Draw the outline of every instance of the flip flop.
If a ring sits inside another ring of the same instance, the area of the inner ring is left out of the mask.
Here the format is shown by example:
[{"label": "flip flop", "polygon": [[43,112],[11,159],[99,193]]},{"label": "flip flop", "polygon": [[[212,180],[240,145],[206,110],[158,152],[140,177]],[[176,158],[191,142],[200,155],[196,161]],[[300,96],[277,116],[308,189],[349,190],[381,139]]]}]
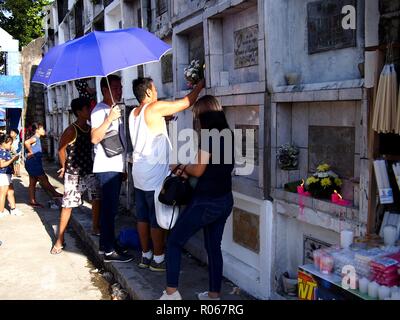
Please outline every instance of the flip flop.
[{"label": "flip flop", "polygon": [[38,203],[30,203],[28,204],[34,208],[44,208],[44,206],[42,204]]},{"label": "flip flop", "polygon": [[63,246],[59,247],[53,246],[53,247],[50,253],[53,255],[60,254],[63,250],[64,247]]}]

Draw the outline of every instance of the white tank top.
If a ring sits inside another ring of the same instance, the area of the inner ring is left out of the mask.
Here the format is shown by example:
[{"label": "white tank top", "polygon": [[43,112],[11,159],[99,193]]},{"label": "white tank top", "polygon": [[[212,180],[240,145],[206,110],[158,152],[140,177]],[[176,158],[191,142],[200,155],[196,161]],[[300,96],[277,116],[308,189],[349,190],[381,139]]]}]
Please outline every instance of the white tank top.
[{"label": "white tank top", "polygon": [[153,191],[159,188],[162,184],[169,171],[169,148],[172,148],[168,135],[165,120],[163,133],[155,135],[151,132],[146,123],[144,115],[147,105],[145,105],[138,116],[134,116],[134,111],[131,112],[129,119],[129,127],[131,140],[133,148],[132,156],[133,160],[132,175],[135,187],[145,191]]}]

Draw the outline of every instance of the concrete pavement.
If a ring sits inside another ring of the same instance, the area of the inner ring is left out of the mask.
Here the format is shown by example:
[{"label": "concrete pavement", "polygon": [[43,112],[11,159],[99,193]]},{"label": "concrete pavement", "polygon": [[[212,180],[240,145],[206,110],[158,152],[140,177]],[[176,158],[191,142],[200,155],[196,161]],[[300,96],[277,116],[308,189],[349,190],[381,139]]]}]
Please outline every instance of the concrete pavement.
[{"label": "concrete pavement", "polygon": [[[74,238],[74,234],[67,232],[66,237],[67,246],[63,253],[58,255],[51,255],[50,253],[59,217],[59,210],[46,208],[42,209],[34,209],[27,205],[28,195],[27,189],[28,177],[24,172],[22,179],[14,178],[14,185],[16,192],[17,207],[25,214],[21,217],[9,216],[0,219],[0,239],[3,243],[0,247],[0,300],[26,300],[37,299],[41,300],[68,299],[89,300],[110,299],[109,290],[109,285],[99,273],[93,272],[96,267],[87,259],[87,254],[83,251],[79,240]],[[39,187],[37,193],[38,201],[45,205],[50,198]]]},{"label": "concrete pavement", "polygon": [[[103,263],[103,269],[112,273],[115,278],[129,294],[131,298],[142,300],[154,300],[159,298],[165,288],[166,282],[166,278],[165,273],[159,273],[141,269],[137,265],[141,252],[131,250],[130,253],[135,256],[135,261],[127,263]],[[208,273],[207,266],[192,257],[188,254],[183,254],[179,290],[184,300],[197,300],[196,294],[204,291],[208,289]],[[102,264],[102,257],[98,255],[98,237],[91,236],[91,214],[90,205],[86,201],[83,206],[73,211],[70,225],[86,246],[91,256]],[[222,285],[222,300],[247,300],[253,298],[242,291],[234,284],[224,279]],[[127,228],[132,228],[136,225],[134,217],[128,215],[125,210],[121,207],[119,213],[116,218],[116,230],[115,234],[118,236],[120,230]],[[49,174],[49,178],[52,184],[62,190],[62,183],[56,176],[57,167],[53,164],[47,163],[45,169]]]}]

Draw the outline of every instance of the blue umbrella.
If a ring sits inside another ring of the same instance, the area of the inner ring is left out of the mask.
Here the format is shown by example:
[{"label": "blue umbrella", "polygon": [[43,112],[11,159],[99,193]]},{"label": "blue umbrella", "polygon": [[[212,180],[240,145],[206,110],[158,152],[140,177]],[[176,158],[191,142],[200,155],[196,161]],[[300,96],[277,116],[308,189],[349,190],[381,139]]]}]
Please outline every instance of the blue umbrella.
[{"label": "blue umbrella", "polygon": [[131,28],[103,32],[95,31],[79,38],[54,47],[45,55],[38,67],[31,82],[39,83],[49,86],[68,81],[91,77],[103,77],[118,71],[131,67],[157,61],[171,49],[171,47],[151,33],[141,28]]}]

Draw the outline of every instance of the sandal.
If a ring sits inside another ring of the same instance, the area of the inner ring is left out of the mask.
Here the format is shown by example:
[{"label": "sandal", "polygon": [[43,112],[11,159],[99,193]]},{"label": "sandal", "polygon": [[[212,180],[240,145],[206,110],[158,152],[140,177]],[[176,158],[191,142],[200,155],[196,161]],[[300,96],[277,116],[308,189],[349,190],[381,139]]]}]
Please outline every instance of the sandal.
[{"label": "sandal", "polygon": [[44,206],[42,204],[38,203],[27,203],[34,208],[44,208]]},{"label": "sandal", "polygon": [[63,250],[64,246],[59,247],[53,246],[53,247],[50,253],[53,255],[60,254]]}]

